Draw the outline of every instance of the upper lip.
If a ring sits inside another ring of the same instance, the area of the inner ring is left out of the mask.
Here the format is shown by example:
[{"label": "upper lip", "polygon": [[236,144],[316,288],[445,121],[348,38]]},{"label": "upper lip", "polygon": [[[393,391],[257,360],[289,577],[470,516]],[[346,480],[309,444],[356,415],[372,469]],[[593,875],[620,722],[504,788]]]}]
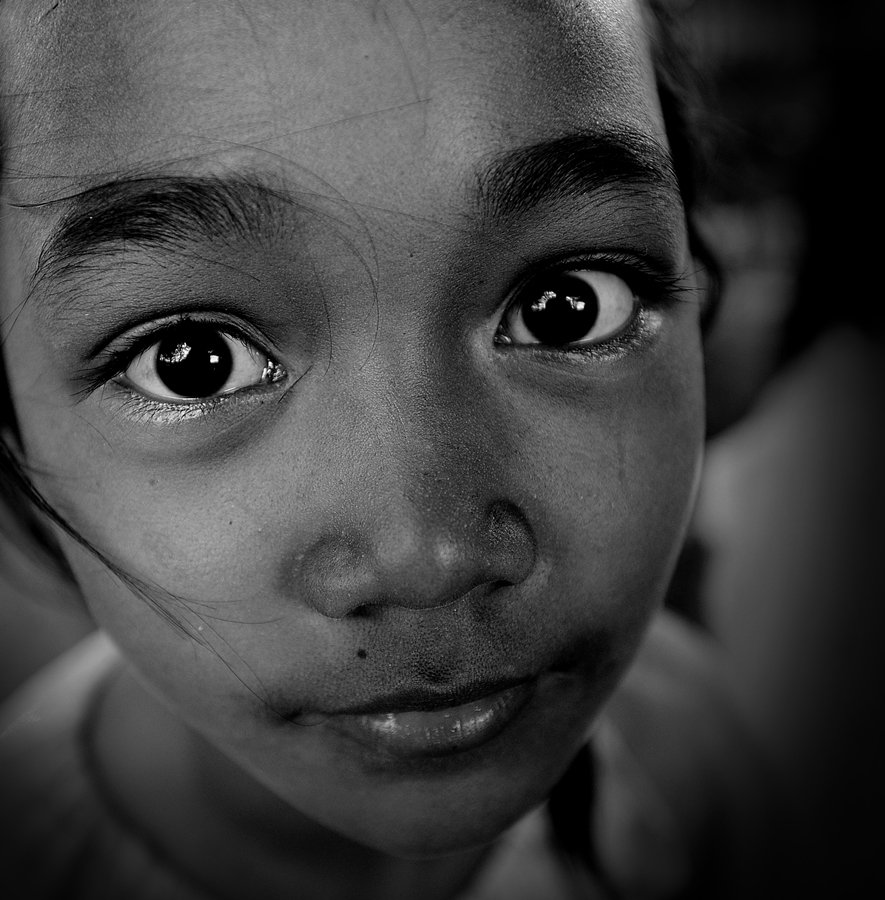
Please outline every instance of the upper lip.
[{"label": "upper lip", "polygon": [[428,711],[464,705],[524,684],[535,679],[537,674],[503,679],[476,681],[457,686],[447,685],[436,687],[415,687],[377,696],[353,706],[335,709],[331,715],[368,715],[412,711]]}]

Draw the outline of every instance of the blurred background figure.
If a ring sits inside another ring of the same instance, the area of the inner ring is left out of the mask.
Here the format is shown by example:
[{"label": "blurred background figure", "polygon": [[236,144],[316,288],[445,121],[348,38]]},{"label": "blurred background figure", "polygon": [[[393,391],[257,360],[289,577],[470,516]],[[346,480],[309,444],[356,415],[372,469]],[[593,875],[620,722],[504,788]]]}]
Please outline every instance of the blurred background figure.
[{"label": "blurred background figure", "polygon": [[697,0],[683,3],[700,68],[709,74],[714,185],[709,199],[708,234],[725,276],[722,304],[707,343],[709,446],[693,537],[671,592],[671,603],[706,624],[729,649],[735,684],[753,724],[770,750],[778,780],[795,804],[795,858],[784,863],[789,896],[885,896],[885,876],[879,857],[883,837],[885,694],[883,478],[882,311],[872,267],[881,254],[877,165],[872,158],[883,28],[882,4],[850,0],[836,5],[794,0]]}]

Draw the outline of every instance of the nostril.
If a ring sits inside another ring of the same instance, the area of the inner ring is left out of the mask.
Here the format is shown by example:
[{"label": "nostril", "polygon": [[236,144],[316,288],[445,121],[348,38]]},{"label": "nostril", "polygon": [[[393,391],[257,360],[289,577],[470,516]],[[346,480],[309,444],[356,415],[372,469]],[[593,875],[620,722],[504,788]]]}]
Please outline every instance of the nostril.
[{"label": "nostril", "polygon": [[535,568],[537,560],[537,545],[533,529],[522,509],[510,501],[500,500],[490,503],[487,512],[489,548],[488,561],[489,576],[502,586],[511,586],[523,582]]},{"label": "nostril", "polygon": [[368,619],[377,618],[382,606],[380,603],[372,602],[374,603],[365,603],[348,610],[343,614],[354,619]]}]

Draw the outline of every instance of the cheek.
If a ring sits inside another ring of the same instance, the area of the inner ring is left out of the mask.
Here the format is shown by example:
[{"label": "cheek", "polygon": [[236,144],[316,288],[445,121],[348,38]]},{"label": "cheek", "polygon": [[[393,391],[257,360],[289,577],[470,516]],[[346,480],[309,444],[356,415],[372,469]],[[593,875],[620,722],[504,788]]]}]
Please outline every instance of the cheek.
[{"label": "cheek", "polygon": [[168,639],[170,627],[200,642],[223,648],[228,639],[236,642],[239,652],[249,644],[251,629],[244,627],[291,610],[291,605],[276,596],[273,588],[283,552],[279,544],[265,537],[274,531],[263,505],[251,502],[254,495],[243,472],[232,467],[198,472],[178,471],[171,465],[161,474],[145,468],[109,462],[94,473],[85,464],[79,478],[80,494],[62,498],[61,509],[70,510],[70,522],[123,573],[109,583],[97,569],[93,555],[77,550],[79,570],[90,584],[84,592],[95,617],[116,637],[153,634],[158,642]]},{"label": "cheek", "polygon": [[689,341],[677,364],[648,367],[640,377],[629,378],[580,406],[565,391],[559,404],[548,404],[532,441],[524,446],[526,470],[533,469],[535,489],[527,502],[535,504],[553,580],[564,585],[557,595],[569,598],[562,606],[563,624],[576,617],[604,622],[611,634],[635,635],[665,590],[688,523],[699,478],[703,436],[703,397],[699,346]]},{"label": "cheek", "polygon": [[[157,568],[147,579],[132,576],[131,567],[125,567],[119,575],[97,560],[93,554],[61,534],[60,540],[93,618],[113,639],[129,664],[140,674],[142,684],[202,733],[219,745],[254,740],[256,723],[264,722],[273,712],[273,700],[266,682],[275,678],[275,665],[285,656],[275,656],[272,644],[250,614],[226,592],[205,591],[200,595],[181,592],[168,572],[182,565],[181,555],[169,556],[169,566]],[[303,671],[290,643],[287,676],[297,683],[309,683],[312,674]],[[327,655],[326,663],[336,663],[335,651]],[[164,589],[159,581],[176,586],[174,591]],[[264,666],[267,655],[275,658]]]}]

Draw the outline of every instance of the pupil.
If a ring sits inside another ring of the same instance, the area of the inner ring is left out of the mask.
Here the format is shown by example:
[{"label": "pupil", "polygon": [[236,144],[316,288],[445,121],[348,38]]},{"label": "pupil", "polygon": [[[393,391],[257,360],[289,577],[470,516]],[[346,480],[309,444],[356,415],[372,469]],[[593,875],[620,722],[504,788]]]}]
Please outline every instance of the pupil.
[{"label": "pupil", "polygon": [[158,377],[171,392],[187,398],[207,398],[221,391],[231,374],[233,359],[227,343],[219,332],[210,328],[190,325],[177,328],[159,343],[156,366]]},{"label": "pupil", "polygon": [[565,345],[582,340],[596,323],[599,313],[599,304],[596,291],[583,280],[575,276],[563,275],[544,278],[542,290],[530,294],[531,301],[523,304],[522,313],[525,326],[542,343],[550,345]]}]

